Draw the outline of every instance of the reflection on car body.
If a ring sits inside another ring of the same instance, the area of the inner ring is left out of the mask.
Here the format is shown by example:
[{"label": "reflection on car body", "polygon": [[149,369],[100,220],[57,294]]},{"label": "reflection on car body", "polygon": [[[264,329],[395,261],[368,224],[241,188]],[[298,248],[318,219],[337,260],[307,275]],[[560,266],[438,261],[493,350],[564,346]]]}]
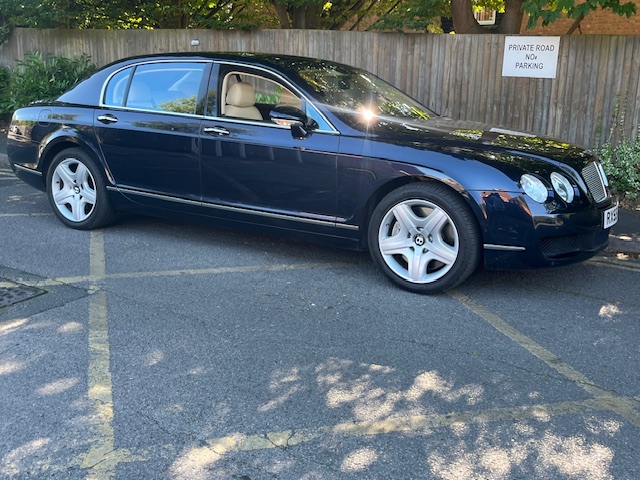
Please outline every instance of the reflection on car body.
[{"label": "reflection on car body", "polygon": [[208,219],[216,224],[355,249],[369,249],[376,265],[396,285],[418,293],[434,293],[456,286],[468,278],[481,262],[488,268],[527,268],[563,265],[587,259],[607,246],[609,229],[617,220],[617,203],[612,199],[603,169],[592,153],[564,142],[491,126],[443,118],[369,72],[329,61],[280,55],[206,53],[157,55],[125,59],[106,66],[52,102],[34,105],[15,111],[8,137],[8,155],[17,176],[47,193],[54,212],[63,223],[75,229],[98,229],[114,221],[118,211],[129,211],[182,219]]}]

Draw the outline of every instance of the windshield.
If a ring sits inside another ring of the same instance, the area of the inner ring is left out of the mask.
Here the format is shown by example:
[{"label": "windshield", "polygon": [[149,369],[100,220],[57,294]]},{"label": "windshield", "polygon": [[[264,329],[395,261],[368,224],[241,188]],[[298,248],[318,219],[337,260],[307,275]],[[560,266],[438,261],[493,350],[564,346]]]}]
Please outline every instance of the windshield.
[{"label": "windshield", "polygon": [[381,121],[398,119],[407,120],[427,120],[437,115],[404,93],[369,72],[361,70],[327,62],[317,62],[298,70],[297,74],[306,81],[309,85],[322,100],[325,106],[331,109],[334,113],[350,123],[354,120],[369,122],[375,119]]}]

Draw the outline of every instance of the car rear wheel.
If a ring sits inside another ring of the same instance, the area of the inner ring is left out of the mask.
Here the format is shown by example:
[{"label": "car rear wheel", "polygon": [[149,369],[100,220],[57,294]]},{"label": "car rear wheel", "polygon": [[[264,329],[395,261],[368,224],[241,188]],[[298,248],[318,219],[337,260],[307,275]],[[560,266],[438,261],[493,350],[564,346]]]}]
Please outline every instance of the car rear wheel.
[{"label": "car rear wheel", "polygon": [[398,188],[386,196],[378,205],[371,216],[368,234],[368,239],[371,256],[378,267],[393,283],[409,291],[426,294],[437,293],[456,286],[468,278],[477,267],[481,256],[479,231],[472,212],[459,195],[445,186],[434,183],[414,183]]},{"label": "car rear wheel", "polygon": [[56,215],[63,223],[72,228],[86,230],[103,227],[115,220],[116,215],[108,200],[104,177],[101,169],[93,159],[84,151],[78,148],[63,150],[56,155],[48,171],[47,178],[47,192],[50,203]]}]

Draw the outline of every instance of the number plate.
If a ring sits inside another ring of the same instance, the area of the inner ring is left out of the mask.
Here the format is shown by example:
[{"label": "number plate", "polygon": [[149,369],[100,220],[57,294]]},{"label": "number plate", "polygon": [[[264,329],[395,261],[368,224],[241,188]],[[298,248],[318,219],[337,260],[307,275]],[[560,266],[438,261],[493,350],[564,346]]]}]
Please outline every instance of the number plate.
[{"label": "number plate", "polygon": [[603,212],[604,217],[603,218],[603,228],[606,229],[611,227],[618,222],[618,202],[615,206],[608,209]]}]

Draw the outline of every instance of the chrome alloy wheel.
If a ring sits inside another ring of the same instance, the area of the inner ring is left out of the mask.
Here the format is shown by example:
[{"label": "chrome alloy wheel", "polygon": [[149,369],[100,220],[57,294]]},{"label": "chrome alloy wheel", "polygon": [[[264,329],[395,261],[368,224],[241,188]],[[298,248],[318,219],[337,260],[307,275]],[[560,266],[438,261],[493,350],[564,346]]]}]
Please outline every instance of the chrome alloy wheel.
[{"label": "chrome alloy wheel", "polygon": [[378,232],[378,242],[381,255],[385,263],[395,274],[409,282],[416,284],[426,284],[434,282],[446,275],[453,266],[459,254],[459,235],[453,220],[444,210],[435,204],[423,199],[408,199],[393,206],[384,216]]},{"label": "chrome alloy wheel", "polygon": [[85,164],[74,158],[66,158],[55,167],[52,178],[51,184],[53,201],[58,211],[68,220],[72,222],[81,222],[87,220],[91,215],[95,207],[97,195],[96,194],[96,184],[93,176]]}]

